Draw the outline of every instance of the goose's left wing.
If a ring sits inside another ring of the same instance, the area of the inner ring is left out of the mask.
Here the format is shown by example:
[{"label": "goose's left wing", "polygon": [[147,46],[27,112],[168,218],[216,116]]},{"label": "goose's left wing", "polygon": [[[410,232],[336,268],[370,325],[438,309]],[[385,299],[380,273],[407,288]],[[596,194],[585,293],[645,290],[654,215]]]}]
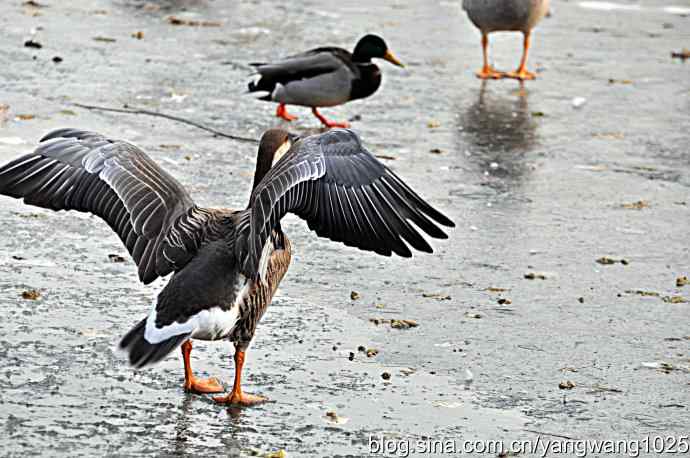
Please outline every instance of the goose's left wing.
[{"label": "goose's left wing", "polygon": [[355,247],[388,256],[394,253],[409,258],[412,253],[406,242],[414,249],[431,253],[432,249],[419,230],[434,238],[448,238],[436,223],[451,227],[455,226],[451,220],[429,205],[394,173],[367,150],[354,132],[346,129],[335,129],[327,132],[298,140],[282,158],[274,165],[252,192],[249,207],[252,216],[247,220],[249,241],[247,253],[240,253],[245,275],[256,275],[264,243],[284,215],[290,211],[306,220],[309,226],[317,235]]}]

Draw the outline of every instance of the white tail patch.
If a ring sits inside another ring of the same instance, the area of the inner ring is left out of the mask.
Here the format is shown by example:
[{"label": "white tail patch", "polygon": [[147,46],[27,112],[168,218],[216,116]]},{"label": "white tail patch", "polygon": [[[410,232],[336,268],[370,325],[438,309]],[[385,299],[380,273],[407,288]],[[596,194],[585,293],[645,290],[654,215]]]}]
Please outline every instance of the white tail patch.
[{"label": "white tail patch", "polygon": [[159,328],[155,325],[157,314],[156,307],[157,301],[154,300],[153,308],[147,319],[144,336],[147,341],[152,344],[156,344],[175,336],[188,334],[193,338],[203,340],[215,340],[223,338],[231,333],[239,317],[239,304],[237,300],[229,310],[223,310],[218,305],[201,311],[191,316],[183,323],[175,322]]}]

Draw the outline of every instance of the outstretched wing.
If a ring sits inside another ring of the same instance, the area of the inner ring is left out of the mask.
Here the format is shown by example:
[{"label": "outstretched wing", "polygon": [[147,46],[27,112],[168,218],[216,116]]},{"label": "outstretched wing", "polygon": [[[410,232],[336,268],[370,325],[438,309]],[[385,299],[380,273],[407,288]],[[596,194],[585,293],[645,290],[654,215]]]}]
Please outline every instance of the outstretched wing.
[{"label": "outstretched wing", "polygon": [[96,133],[72,129],[60,129],[45,135],[35,152],[19,158],[0,168],[0,194],[24,199],[25,203],[54,210],[74,210],[92,213],[104,219],[119,236],[137,264],[140,281],[148,283],[181,267],[193,256],[203,237],[205,229],[214,213],[196,206],[182,185],[160,167],[138,147],[125,141],[113,140]]},{"label": "outstretched wing", "polygon": [[404,257],[411,257],[411,251],[407,244],[418,251],[433,252],[419,230],[435,238],[447,238],[446,234],[433,222],[452,227],[454,223],[423,200],[393,172],[366,150],[355,133],[346,129],[336,129],[299,140],[291,148],[270,170],[254,190],[250,198],[249,241],[248,253],[239,253],[244,261],[243,272],[248,275],[256,275],[263,245],[271,232],[287,212],[293,212],[307,221],[309,227],[319,235],[344,244],[388,256],[394,253]]}]

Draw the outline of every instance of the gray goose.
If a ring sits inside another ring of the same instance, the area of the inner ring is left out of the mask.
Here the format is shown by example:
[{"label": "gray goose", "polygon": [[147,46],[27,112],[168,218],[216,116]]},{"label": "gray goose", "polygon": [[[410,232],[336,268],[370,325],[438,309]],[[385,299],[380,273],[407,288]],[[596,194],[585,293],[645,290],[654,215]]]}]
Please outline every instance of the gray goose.
[{"label": "gray goose", "polygon": [[349,127],[348,122],[336,122],[327,119],[318,111],[318,107],[329,107],[343,104],[349,101],[367,97],[375,93],[381,83],[381,73],[379,67],[372,62],[372,58],[381,58],[403,68],[403,65],[392,53],[383,39],[378,36],[369,34],[361,38],[356,45],[352,53],[339,47],[320,47],[271,63],[252,63],[258,75],[256,81],[249,82],[249,92],[266,92],[259,100],[279,102],[275,115],[290,122],[298,118],[287,113],[286,104],[306,106],[312,108],[312,113],[327,127]]},{"label": "gray goose", "polygon": [[434,222],[451,227],[455,224],[428,204],[366,149],[353,131],[338,129],[300,139],[281,129],[267,130],[260,141],[252,191],[247,209],[204,208],[196,205],[184,187],[134,144],[81,130],[61,128],[46,135],[36,150],[0,168],[0,194],[22,199],[25,203],[54,210],[73,210],[92,213],[105,220],[121,239],[137,265],[140,280],[145,284],[172,273],[168,282],[153,303],[150,313],[124,336],[119,344],[133,366],[140,368],[159,361],[180,346],[184,365],[184,389],[200,393],[221,393],[224,387],[215,379],[196,379],[190,366],[191,339],[210,340],[228,339],[235,344],[235,378],[231,393],[213,398],[217,403],[248,405],[263,401],[264,397],[249,394],[241,390],[241,374],[246,351],[258,325],[291,261],[291,243],[280,227],[280,219],[290,211],[307,221],[309,227],[319,236],[383,255],[412,256],[410,248],[431,253],[432,248],[412,224],[433,238],[448,238]]},{"label": "gray goose", "polygon": [[[462,6],[471,21],[481,32],[481,40],[483,51],[483,68],[476,74],[481,79],[498,79],[506,77],[522,80],[532,80],[536,78],[534,73],[527,71],[526,66],[528,51],[530,46],[531,32],[536,25],[546,14],[549,8],[549,0],[463,0]],[[519,31],[523,33],[523,53],[518,69],[512,72],[505,73],[493,69],[488,60],[488,34],[495,31]]]}]

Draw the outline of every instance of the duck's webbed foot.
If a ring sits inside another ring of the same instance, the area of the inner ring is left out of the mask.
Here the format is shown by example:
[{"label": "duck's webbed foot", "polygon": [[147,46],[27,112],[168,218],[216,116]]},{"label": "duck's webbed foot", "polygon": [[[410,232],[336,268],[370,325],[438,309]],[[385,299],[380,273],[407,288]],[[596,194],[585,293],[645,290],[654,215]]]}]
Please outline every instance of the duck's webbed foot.
[{"label": "duck's webbed foot", "polygon": [[314,116],[318,118],[325,127],[332,128],[349,128],[350,124],[347,122],[338,122],[330,120],[325,117],[320,113],[318,111],[316,107],[312,108],[312,112]]},{"label": "duck's webbed foot", "polygon": [[298,119],[298,117],[290,114],[287,112],[286,105],[281,103],[278,107],[276,111],[276,116],[281,118],[287,121],[293,121]]}]

